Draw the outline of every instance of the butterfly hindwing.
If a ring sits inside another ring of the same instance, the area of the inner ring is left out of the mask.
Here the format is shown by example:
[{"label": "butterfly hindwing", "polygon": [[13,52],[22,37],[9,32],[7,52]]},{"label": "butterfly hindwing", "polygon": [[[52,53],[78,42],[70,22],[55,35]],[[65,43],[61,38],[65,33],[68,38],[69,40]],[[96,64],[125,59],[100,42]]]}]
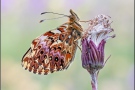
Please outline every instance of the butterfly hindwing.
[{"label": "butterfly hindwing", "polygon": [[[74,37],[71,36],[71,33],[73,32],[67,32],[66,28],[62,26],[55,30],[49,31],[45,33],[39,37],[33,40],[30,49],[27,51],[22,60],[22,65],[23,65],[25,69],[27,69],[31,72],[40,74],[44,74],[53,73],[53,72],[62,70],[67,69],[70,64],[72,61],[74,57],[74,54],[76,50],[76,44],[74,44]],[[77,44],[77,41],[76,42]]]}]

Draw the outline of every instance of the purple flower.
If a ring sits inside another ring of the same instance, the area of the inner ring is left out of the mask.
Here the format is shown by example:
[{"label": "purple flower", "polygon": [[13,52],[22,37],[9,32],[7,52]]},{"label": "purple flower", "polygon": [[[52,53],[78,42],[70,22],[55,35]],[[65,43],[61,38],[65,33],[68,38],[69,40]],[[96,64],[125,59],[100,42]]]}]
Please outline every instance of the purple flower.
[{"label": "purple flower", "polygon": [[82,64],[83,68],[87,69],[90,73],[96,73],[94,72],[101,70],[99,69],[103,68],[104,64],[104,48],[106,41],[102,40],[98,46],[98,48],[92,40],[91,39],[88,43],[88,40],[86,38],[82,40],[82,44],[83,42],[82,47]]},{"label": "purple flower", "polygon": [[92,78],[92,82],[91,82],[93,90],[97,90],[97,78],[99,70],[103,68],[105,64],[104,55],[104,49],[106,41],[110,38],[114,38],[116,36],[114,35],[110,35],[110,33],[114,30],[111,27],[111,22],[109,22],[109,18],[111,17],[104,15],[99,15],[94,18],[95,19],[90,20],[89,28],[85,31],[84,32],[82,40],[82,54],[81,56],[82,60],[82,64],[83,68],[85,68],[90,74]]}]

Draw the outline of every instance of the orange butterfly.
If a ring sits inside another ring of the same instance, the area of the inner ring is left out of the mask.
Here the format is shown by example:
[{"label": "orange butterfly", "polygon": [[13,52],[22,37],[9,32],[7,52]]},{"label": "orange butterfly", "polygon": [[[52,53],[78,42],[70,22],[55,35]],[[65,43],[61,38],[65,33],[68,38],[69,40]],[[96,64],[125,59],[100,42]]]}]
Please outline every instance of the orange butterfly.
[{"label": "orange butterfly", "polygon": [[[31,46],[25,54],[22,59],[22,65],[25,69],[30,71],[31,72],[38,74],[42,74],[47,75],[48,73],[52,73],[56,71],[60,71],[68,68],[71,62],[73,61],[77,47],[78,43],[78,39],[80,39],[82,34],[83,29],[79,23],[79,19],[77,15],[71,10],[70,11],[71,15],[63,15],[66,16],[69,18],[69,21],[63,24],[57,28],[53,30],[51,30],[43,34],[37,38],[33,40]],[[64,14],[60,14],[58,15],[62,15]],[[42,19],[41,23],[43,21]],[[56,14],[58,13],[53,13]],[[42,14],[44,14],[43,12]]]}]

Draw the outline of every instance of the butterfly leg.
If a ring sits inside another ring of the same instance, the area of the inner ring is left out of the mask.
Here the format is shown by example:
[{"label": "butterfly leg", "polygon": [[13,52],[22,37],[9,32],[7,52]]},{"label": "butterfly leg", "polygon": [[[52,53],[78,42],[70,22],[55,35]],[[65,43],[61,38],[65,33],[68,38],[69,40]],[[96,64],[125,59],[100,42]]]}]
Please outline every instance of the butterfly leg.
[{"label": "butterfly leg", "polygon": [[74,43],[80,50],[82,53],[82,50],[80,46],[78,46],[78,45],[75,41]]}]

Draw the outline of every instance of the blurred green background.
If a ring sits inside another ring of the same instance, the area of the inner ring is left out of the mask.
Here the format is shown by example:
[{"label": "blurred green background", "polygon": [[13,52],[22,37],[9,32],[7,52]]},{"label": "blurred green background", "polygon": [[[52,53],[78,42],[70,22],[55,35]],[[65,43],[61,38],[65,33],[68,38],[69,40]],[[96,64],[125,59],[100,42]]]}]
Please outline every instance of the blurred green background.
[{"label": "blurred green background", "polygon": [[[21,62],[22,57],[27,50],[30,46],[32,40],[43,33],[49,30],[53,29],[66,22],[67,22],[68,18],[64,18],[53,20],[46,21],[42,23],[39,23],[40,19],[49,18],[59,17],[58,15],[54,15],[50,14],[41,16],[40,13],[45,11],[49,11],[69,15],[69,10],[72,9],[77,13],[81,20],[89,20],[99,14],[105,14],[111,16],[112,23],[112,27],[115,31],[116,37],[113,39],[108,40],[105,49],[105,59],[111,54],[112,56],[108,61],[106,65],[100,72],[98,80],[98,85],[99,90],[133,90],[134,82],[134,52],[134,14],[133,10],[134,4],[134,0],[1,0],[1,43],[2,41],[1,49],[1,65],[1,79],[2,81],[1,86],[1,90],[92,90],[90,82],[90,76],[86,70],[82,68],[81,63],[81,54],[79,48],[77,50],[74,61],[68,69],[68,70],[47,75],[48,76],[42,75],[37,75],[22,69]],[[83,24],[86,29],[88,24]]]}]

